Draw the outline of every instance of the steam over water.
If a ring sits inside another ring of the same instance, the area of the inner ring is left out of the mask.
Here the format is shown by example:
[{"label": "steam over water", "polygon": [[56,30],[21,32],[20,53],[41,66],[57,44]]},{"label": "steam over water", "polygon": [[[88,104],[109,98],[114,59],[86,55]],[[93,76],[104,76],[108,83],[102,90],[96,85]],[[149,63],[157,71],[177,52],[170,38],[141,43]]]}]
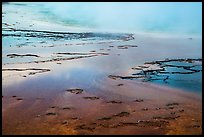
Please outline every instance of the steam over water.
[{"label": "steam over water", "polygon": [[29,12],[38,18],[38,15],[41,20],[69,26],[74,26],[88,28],[91,30],[101,31],[122,32],[127,32],[136,33],[140,32],[155,33],[161,33],[173,35],[177,34],[192,35],[196,35],[200,36],[202,32],[202,3],[196,2],[184,2],[179,3],[169,2],[161,3],[157,2],[153,3],[148,2],[148,3],[139,2],[131,3],[120,2],[116,3],[110,3],[100,2],[94,3],[90,2],[86,3],[80,2],[67,2],[65,3],[20,3],[22,4],[16,3],[20,7],[25,9],[29,6],[28,11]]}]

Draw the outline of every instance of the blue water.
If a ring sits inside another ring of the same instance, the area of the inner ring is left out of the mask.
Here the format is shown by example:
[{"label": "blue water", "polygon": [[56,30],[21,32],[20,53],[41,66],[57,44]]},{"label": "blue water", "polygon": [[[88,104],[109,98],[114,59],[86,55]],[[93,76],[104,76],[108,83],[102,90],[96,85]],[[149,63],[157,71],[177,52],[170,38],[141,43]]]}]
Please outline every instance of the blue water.
[{"label": "blue water", "polygon": [[[169,75],[168,74],[169,78],[170,79],[166,82],[168,83],[163,82],[163,80],[158,80],[152,81],[153,83],[160,84],[166,86],[168,86],[181,89],[189,92],[193,92],[198,94],[201,95],[202,93],[202,72],[197,72],[199,73],[189,74],[174,74]],[[166,75],[163,76],[168,76]]]},{"label": "blue water", "polygon": [[126,2],[107,2],[96,2],[98,3],[90,2],[86,3],[82,2],[70,2],[60,3],[45,2],[43,3],[24,3],[22,4],[16,3],[16,6],[21,7],[26,7],[31,10],[29,11],[39,17],[42,20],[64,25],[73,26],[88,27],[92,29],[115,31],[128,32],[159,32],[171,34],[184,34],[197,35],[201,36],[202,32],[202,2],[132,2],[134,3]]}]

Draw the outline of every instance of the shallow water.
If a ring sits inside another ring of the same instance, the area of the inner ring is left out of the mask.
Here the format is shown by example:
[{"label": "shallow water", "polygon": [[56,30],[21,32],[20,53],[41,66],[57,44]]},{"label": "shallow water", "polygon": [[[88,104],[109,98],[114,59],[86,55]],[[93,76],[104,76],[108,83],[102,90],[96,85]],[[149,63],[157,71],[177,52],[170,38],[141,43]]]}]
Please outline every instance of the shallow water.
[{"label": "shallow water", "polygon": [[[129,121],[148,120],[152,121],[153,116],[163,114],[167,116],[175,110],[185,109],[184,113],[177,112],[181,117],[180,122],[174,121],[172,127],[176,128],[181,127],[187,129],[179,123],[186,125],[185,122],[190,125],[194,124],[193,118],[197,120],[198,127],[202,127],[201,118],[201,111],[202,77],[202,38],[195,36],[188,36],[184,35],[174,36],[145,34],[113,33],[105,33],[99,29],[85,28],[85,26],[75,20],[52,20],[56,15],[50,13],[49,7],[38,7],[34,2],[30,5],[21,3],[3,4],[2,41],[2,110],[3,116],[2,129],[4,134],[58,134],[76,134],[76,130],[78,134],[100,134],[104,133],[111,134],[164,134],[164,129],[156,127],[148,127],[140,128],[131,126],[115,128],[107,128],[103,124],[108,124],[113,126],[119,122]],[[151,75],[153,80],[130,78],[123,79],[118,77],[132,76],[139,71],[132,69],[143,65],[148,62],[168,59],[201,59],[190,63],[177,61],[165,62],[168,66],[164,67],[167,74],[161,73]],[[79,129],[75,130],[75,128],[84,123],[89,126],[90,122],[96,122],[96,127],[95,131],[83,131],[83,126]],[[189,65],[196,65],[190,68],[199,71],[191,74],[179,74],[177,73],[193,72],[184,68]],[[180,105],[175,107],[173,111],[167,108],[166,104],[175,102]],[[112,115],[112,121],[102,121],[102,127],[99,118],[107,117]],[[76,94],[67,91],[71,89],[79,89],[84,92]],[[200,128],[195,129],[191,128],[188,133],[200,133]],[[127,117],[116,117],[122,112],[129,115]],[[182,67],[172,67],[171,65],[184,66]],[[178,72],[175,74],[169,74],[172,72]],[[115,78],[109,76],[119,76]],[[73,110],[68,108],[73,106]],[[42,17],[49,14],[46,18]],[[175,123],[179,125],[174,126]],[[164,79],[168,76],[167,80]]]},{"label": "shallow water", "polygon": [[[106,38],[102,41],[100,40],[91,40],[87,39],[87,43],[80,45],[76,44],[82,42],[80,39],[72,41],[73,40],[63,41],[60,42],[56,41],[52,42],[53,47],[49,47],[50,45],[46,43],[41,44],[39,39],[34,37],[29,41],[33,42],[36,46],[34,47],[28,44],[22,47],[18,47],[16,43],[9,39],[8,41],[6,36],[2,39],[5,46],[3,49],[3,68],[10,68],[6,65],[11,65],[14,67],[16,63],[19,64],[26,63],[24,66],[30,67],[35,66],[34,62],[37,61],[49,60],[55,58],[64,58],[77,57],[81,55],[56,55],[56,53],[86,53],[91,55],[93,53],[107,53],[108,55],[99,56],[88,58],[73,60],[68,60],[68,64],[66,64],[66,61],[57,61],[63,64],[57,64],[54,62],[49,63],[48,68],[52,67],[51,68],[51,72],[47,72],[43,79],[38,80],[38,76],[35,81],[41,81],[37,83],[39,90],[43,87],[45,83],[49,84],[53,83],[57,84],[55,86],[59,88],[61,86],[65,88],[66,87],[61,84],[57,86],[58,83],[62,83],[67,80],[65,76],[68,74],[73,81],[67,85],[70,85],[74,81],[76,81],[75,86],[88,85],[93,88],[97,88],[96,82],[91,81],[103,79],[103,77],[108,77],[108,75],[126,75],[133,72],[130,71],[132,67],[144,64],[146,62],[157,60],[162,60],[168,58],[199,58],[201,53],[201,44],[200,39],[196,39],[192,40],[181,38],[182,39],[177,38],[174,42],[171,38],[165,38],[161,39],[152,37],[144,37],[136,35],[134,40],[126,41],[117,40],[110,43]],[[167,83],[160,82],[159,80],[153,81],[153,83],[158,83],[164,85],[175,87],[189,91],[195,92],[200,94],[202,90],[202,70],[201,72],[190,74],[174,74],[169,77],[175,80],[171,80]],[[5,56],[12,53],[19,54],[30,54],[39,55],[39,58],[33,57],[17,57],[11,58]],[[185,72],[188,71],[183,69],[178,68],[174,68],[168,67],[167,71],[172,71]],[[139,47],[130,47],[126,49],[120,49],[117,47],[122,45],[136,45]],[[26,78],[26,85],[32,86],[33,82]],[[60,66],[63,66],[63,68],[69,68],[70,65],[74,67],[70,70],[71,69],[61,71]],[[56,82],[52,76],[57,74],[60,81]],[[43,68],[47,66],[47,62],[38,64]],[[12,42],[12,47],[8,46],[7,41]],[[178,65],[185,65],[185,63],[179,63]],[[44,39],[43,41],[49,42],[49,40]],[[170,65],[174,62],[166,63]],[[156,48],[153,48],[153,45],[156,46]],[[67,46],[66,44],[73,44]],[[14,38],[9,36],[10,39]],[[111,39],[114,40],[114,37]],[[84,89],[86,86],[83,86]],[[88,43],[92,42],[92,44]],[[89,52],[94,51],[96,52]]]}]

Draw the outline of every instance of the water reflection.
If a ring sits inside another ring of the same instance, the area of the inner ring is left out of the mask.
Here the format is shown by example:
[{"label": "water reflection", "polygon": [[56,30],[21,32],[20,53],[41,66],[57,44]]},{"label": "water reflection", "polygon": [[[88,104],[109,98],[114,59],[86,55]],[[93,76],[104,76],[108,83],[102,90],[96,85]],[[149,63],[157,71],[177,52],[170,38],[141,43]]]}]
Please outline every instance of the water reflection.
[{"label": "water reflection", "polygon": [[81,88],[83,89],[94,88],[94,83],[104,78],[104,77],[101,73],[96,70],[91,69],[87,68],[73,68],[69,69],[65,69],[57,72],[57,76],[55,73],[50,73],[49,75],[39,76],[35,78],[31,78],[24,81],[18,84],[12,85],[6,88],[4,86],[3,90],[6,94],[10,93],[13,95],[18,95],[30,97],[39,97],[37,96],[44,97],[51,97],[55,96],[60,93],[66,91],[66,89],[73,88]]}]

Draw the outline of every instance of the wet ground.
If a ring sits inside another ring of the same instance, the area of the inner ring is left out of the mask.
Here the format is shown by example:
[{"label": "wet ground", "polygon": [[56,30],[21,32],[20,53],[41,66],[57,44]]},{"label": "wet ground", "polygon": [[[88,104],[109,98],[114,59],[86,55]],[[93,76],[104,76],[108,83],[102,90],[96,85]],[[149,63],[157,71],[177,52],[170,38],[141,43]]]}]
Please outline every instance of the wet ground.
[{"label": "wet ground", "polygon": [[115,33],[83,32],[62,32],[50,30],[41,30],[35,28],[36,24],[31,23],[22,30],[21,22],[8,19],[8,15],[18,13],[13,13],[3,12],[2,33],[3,45],[2,52],[2,128],[3,134],[202,134],[202,100],[201,96],[202,92],[202,45],[202,40],[198,38],[193,38],[183,37],[179,38],[163,37],[156,37],[144,35]]}]

